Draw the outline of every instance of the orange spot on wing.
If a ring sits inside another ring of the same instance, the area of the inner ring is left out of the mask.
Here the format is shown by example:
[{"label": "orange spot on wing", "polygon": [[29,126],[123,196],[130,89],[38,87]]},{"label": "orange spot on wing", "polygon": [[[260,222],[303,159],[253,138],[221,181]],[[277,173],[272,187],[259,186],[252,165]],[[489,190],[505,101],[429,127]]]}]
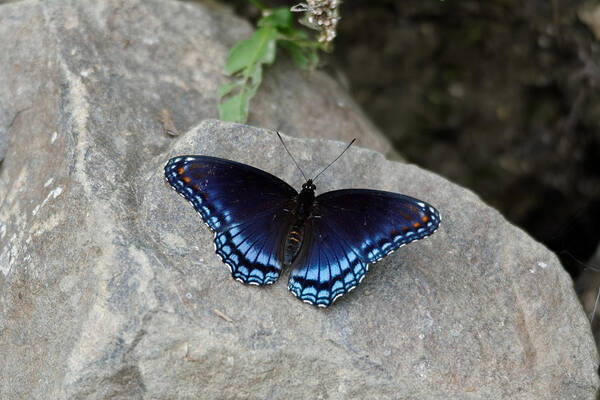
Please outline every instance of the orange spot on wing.
[{"label": "orange spot on wing", "polygon": [[410,229],[406,226],[403,226],[402,229],[402,231],[407,231]]},{"label": "orange spot on wing", "polygon": [[191,179],[188,177],[186,176],[181,179],[187,184],[190,183]]},{"label": "orange spot on wing", "polygon": [[193,184],[191,187],[195,190],[199,191],[200,189],[200,188],[197,184]]},{"label": "orange spot on wing", "polygon": [[418,222],[414,222],[416,223],[413,223],[413,227],[416,228],[418,228],[422,225]]},{"label": "orange spot on wing", "polygon": [[183,167],[179,167],[177,170],[177,173],[180,175],[182,175],[184,172],[185,171]]},{"label": "orange spot on wing", "polygon": [[425,214],[422,218],[422,222],[425,223],[429,221],[429,217],[426,215]]}]

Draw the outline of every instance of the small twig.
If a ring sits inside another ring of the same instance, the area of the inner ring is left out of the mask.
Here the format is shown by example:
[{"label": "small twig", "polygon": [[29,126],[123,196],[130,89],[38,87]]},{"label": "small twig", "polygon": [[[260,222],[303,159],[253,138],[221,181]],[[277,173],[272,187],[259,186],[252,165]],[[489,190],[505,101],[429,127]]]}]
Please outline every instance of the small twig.
[{"label": "small twig", "polygon": [[234,321],[229,317],[220,311],[216,309],[213,309],[213,312],[219,317],[223,319],[228,322],[233,323]]},{"label": "small twig", "polygon": [[166,108],[162,108],[160,116],[156,119],[163,124],[163,129],[165,133],[171,136],[177,136],[180,134],[169,112]]}]

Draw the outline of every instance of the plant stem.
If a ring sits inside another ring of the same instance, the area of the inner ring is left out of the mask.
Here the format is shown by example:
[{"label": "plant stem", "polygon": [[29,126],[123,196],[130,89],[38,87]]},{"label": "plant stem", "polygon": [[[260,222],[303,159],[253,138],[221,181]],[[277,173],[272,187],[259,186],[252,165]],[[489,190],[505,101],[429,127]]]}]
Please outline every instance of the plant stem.
[{"label": "plant stem", "polygon": [[257,0],[248,0],[252,3],[258,8],[262,11],[264,11],[268,8],[262,4]]}]

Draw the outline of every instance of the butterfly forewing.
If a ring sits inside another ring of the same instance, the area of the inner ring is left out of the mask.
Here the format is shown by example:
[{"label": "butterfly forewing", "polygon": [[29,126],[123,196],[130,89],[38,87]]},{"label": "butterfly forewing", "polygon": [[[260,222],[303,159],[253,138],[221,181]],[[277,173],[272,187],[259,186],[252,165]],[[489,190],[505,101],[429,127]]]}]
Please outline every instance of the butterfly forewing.
[{"label": "butterfly forewing", "polygon": [[182,156],[171,159],[165,167],[165,175],[167,180],[175,190],[186,198],[200,214],[205,222],[215,234],[216,252],[230,268],[234,278],[243,282],[260,285],[272,283],[278,278],[282,267],[281,244],[284,240],[293,221],[292,212],[297,191],[279,178],[253,167],[228,160],[206,156]]},{"label": "butterfly forewing", "polygon": [[358,189],[330,191],[317,197],[312,215],[307,222],[307,241],[298,255],[290,278],[289,289],[302,300],[317,305],[328,306],[338,297],[351,290],[362,280],[368,268],[368,264],[373,263],[405,244],[431,235],[439,226],[440,216],[437,210],[425,202],[404,195],[388,192]]}]

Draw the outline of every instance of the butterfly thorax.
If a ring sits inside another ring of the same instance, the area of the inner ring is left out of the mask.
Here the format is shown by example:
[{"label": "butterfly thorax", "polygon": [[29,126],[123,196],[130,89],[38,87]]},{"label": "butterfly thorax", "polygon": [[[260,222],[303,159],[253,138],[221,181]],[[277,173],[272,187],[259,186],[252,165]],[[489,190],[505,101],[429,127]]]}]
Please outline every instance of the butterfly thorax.
[{"label": "butterfly thorax", "polygon": [[293,212],[295,219],[288,232],[284,247],[284,265],[288,266],[294,261],[300,250],[303,241],[306,221],[309,217],[312,211],[315,198],[315,186],[310,179],[302,187],[302,189],[297,198],[297,205]]},{"label": "butterfly thorax", "polygon": [[315,198],[315,190],[316,188],[310,179],[304,185],[303,183],[302,189],[298,196],[297,201],[297,206],[294,213],[298,219],[306,220],[309,216],[312,210],[313,205]]}]

